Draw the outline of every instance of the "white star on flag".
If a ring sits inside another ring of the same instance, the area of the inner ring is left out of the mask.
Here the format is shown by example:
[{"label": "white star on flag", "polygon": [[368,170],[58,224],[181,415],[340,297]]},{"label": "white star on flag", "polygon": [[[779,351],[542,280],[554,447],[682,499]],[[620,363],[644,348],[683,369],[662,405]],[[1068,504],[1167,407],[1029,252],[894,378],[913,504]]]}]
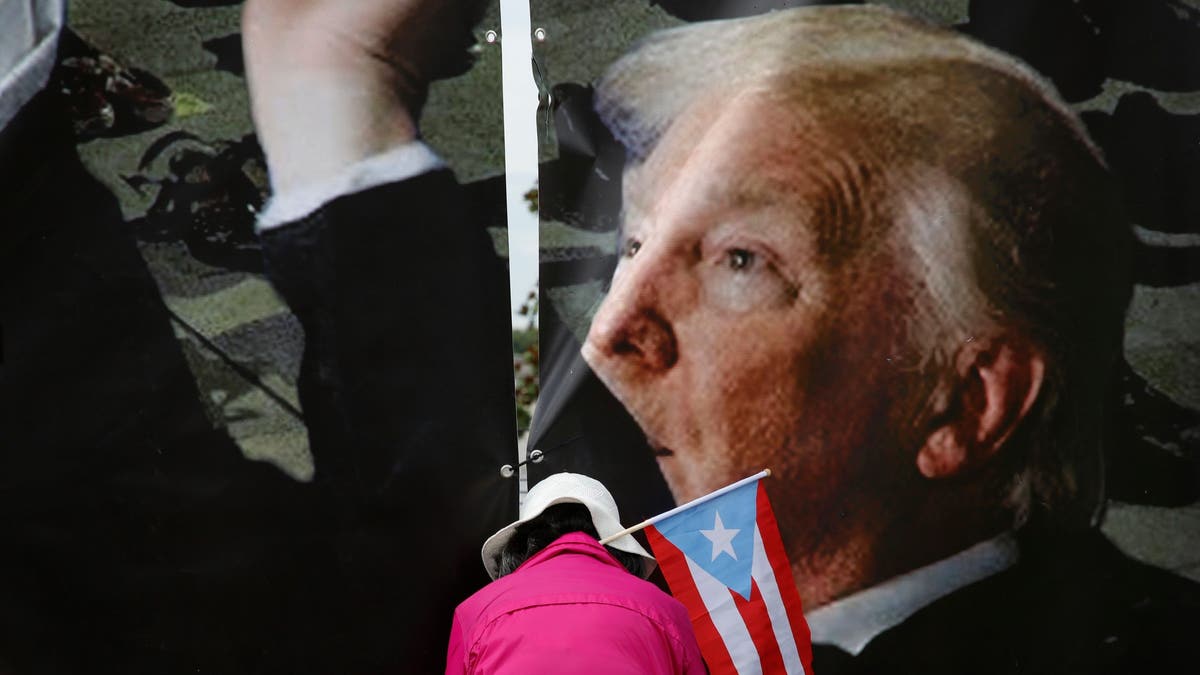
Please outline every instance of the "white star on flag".
[{"label": "white star on flag", "polygon": [[712,542],[712,560],[715,561],[720,554],[726,553],[735,560],[737,560],[737,556],[732,545],[732,540],[741,530],[725,528],[721,519],[719,512],[716,512],[713,529],[707,530],[699,530],[703,535]]}]

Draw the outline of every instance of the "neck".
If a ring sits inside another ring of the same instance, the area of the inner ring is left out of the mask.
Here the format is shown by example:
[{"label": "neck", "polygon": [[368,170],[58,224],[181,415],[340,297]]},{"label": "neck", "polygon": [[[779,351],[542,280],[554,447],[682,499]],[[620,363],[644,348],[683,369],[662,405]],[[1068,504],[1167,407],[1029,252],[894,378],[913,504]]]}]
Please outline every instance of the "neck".
[{"label": "neck", "polygon": [[1008,530],[1007,515],[1001,510],[980,509],[977,501],[972,508],[957,500],[928,498],[910,509],[884,508],[862,509],[853,523],[844,521],[835,531],[825,528],[818,536],[793,538],[789,552],[793,574],[805,608],[809,611],[902,574],[936,562]]}]

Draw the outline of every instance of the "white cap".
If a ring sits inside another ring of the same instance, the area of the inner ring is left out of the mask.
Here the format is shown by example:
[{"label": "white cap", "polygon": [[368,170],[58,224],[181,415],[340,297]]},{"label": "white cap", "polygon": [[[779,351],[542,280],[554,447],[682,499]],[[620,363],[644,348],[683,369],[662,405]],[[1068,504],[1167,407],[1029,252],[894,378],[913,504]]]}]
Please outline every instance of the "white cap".
[{"label": "white cap", "polygon": [[[484,542],[481,553],[485,568],[493,580],[498,577],[498,566],[500,554],[519,526],[536,518],[552,505],[563,503],[579,503],[587,508],[600,540],[624,530],[620,522],[618,507],[610,493],[599,481],[584,475],[572,473],[558,473],[545,478],[530,489],[522,506],[519,519],[494,534]],[[646,578],[656,567],[655,559],[630,535],[626,534],[609,543],[613,548],[645,557],[642,576]]]}]

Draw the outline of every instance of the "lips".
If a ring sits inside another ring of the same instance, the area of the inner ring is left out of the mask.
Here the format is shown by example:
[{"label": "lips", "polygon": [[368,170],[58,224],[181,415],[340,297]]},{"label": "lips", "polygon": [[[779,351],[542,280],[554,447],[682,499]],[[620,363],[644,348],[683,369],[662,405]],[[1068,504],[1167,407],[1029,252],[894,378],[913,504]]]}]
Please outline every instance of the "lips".
[{"label": "lips", "polygon": [[670,457],[674,456],[675,452],[653,437],[647,436],[646,440],[653,453],[654,457],[658,458],[663,457]]}]

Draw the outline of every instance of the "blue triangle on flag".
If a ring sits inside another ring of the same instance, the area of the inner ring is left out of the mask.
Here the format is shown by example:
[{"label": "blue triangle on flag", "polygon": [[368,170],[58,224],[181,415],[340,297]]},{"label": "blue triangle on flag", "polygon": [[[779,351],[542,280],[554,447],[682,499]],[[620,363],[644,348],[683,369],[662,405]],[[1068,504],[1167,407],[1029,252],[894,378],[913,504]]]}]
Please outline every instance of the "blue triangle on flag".
[{"label": "blue triangle on flag", "polygon": [[746,599],[750,598],[753,549],[753,535],[756,522],[756,505],[758,482],[753,481],[720,496],[687,509],[656,523],[655,528],[694,563]]}]

